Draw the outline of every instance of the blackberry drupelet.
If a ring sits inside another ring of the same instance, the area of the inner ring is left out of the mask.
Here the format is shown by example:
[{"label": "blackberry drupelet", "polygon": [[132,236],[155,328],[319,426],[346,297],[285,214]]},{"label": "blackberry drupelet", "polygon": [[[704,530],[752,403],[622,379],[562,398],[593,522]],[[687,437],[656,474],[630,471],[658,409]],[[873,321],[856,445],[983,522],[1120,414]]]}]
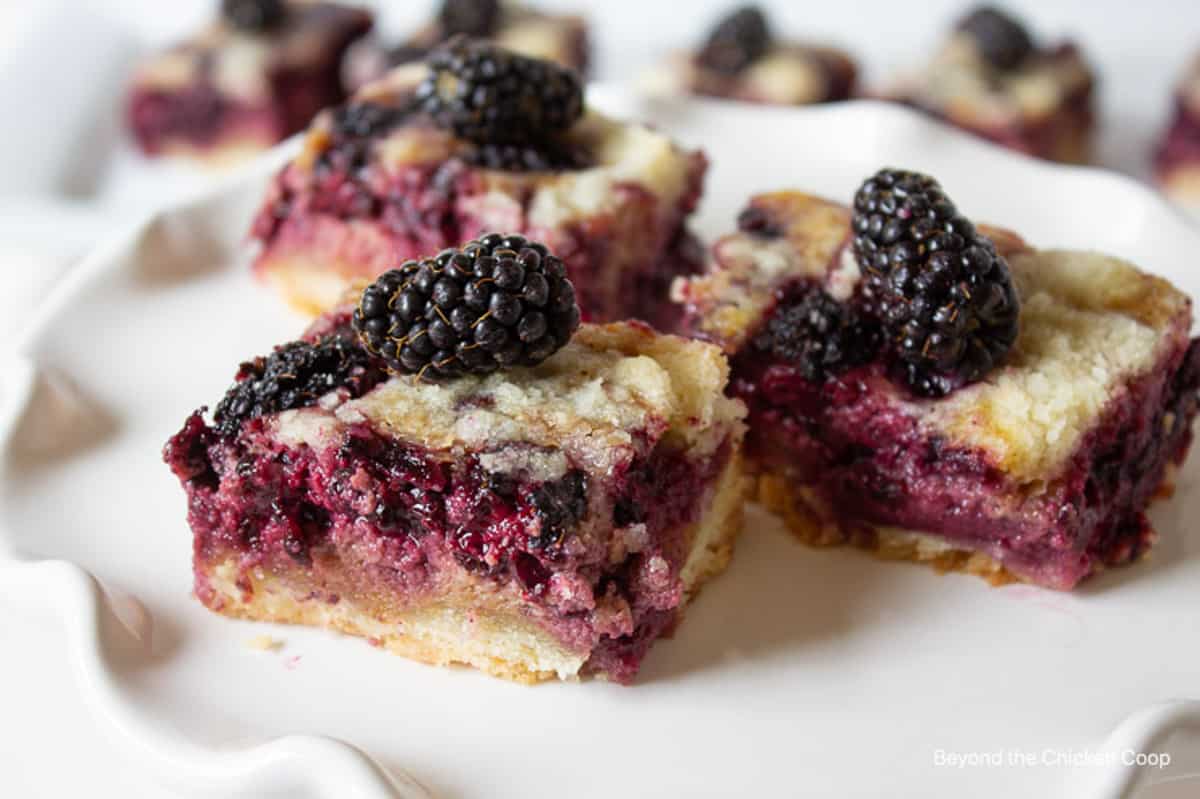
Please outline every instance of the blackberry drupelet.
[{"label": "blackberry drupelet", "polygon": [[501,13],[501,6],[499,0],[444,0],[438,14],[441,35],[445,38],[460,34],[479,37],[485,37],[494,33],[498,25]]},{"label": "blackberry drupelet", "polygon": [[581,81],[575,72],[551,62],[518,55],[486,42],[457,37],[433,53],[429,60],[430,74],[417,89],[417,98],[436,123],[462,137],[481,144],[528,144],[546,140],[570,127],[583,114],[583,90]]},{"label": "blackberry drupelet", "polygon": [[573,470],[558,480],[543,484],[533,491],[530,499],[540,523],[540,535],[529,540],[530,549],[541,549],[558,543],[587,513],[587,476],[579,470]]},{"label": "blackberry drupelet", "polygon": [[282,0],[222,0],[221,8],[223,17],[233,26],[240,30],[252,33],[266,32],[279,26],[286,15],[286,3]]},{"label": "blackberry drupelet", "polygon": [[465,374],[485,375],[504,367],[536,365],[564,346],[579,326],[580,314],[571,282],[566,278],[564,264],[541,244],[516,235],[488,234],[457,249],[448,249],[431,259],[405,262],[399,269],[389,271],[364,290],[352,324],[369,351],[381,357],[394,372],[413,374],[430,381],[448,380]]},{"label": "blackberry drupelet", "polygon": [[855,196],[853,222],[855,254],[864,274],[861,290],[864,309],[878,316],[892,354],[899,360],[901,377],[916,394],[936,397],[982,377],[999,362],[1013,345],[1018,331],[1019,302],[1007,263],[965,217],[961,216],[935,179],[918,173],[884,169],[866,181]]},{"label": "blackberry drupelet", "polygon": [[234,383],[217,406],[213,415],[217,430],[223,436],[234,437],[245,421],[261,416],[310,405],[326,393],[345,387],[354,398],[360,396],[384,378],[384,371],[358,343],[348,336],[329,336],[315,343],[295,341],[279,347],[269,355],[242,364]]},{"label": "blackberry drupelet", "polygon": [[756,348],[798,366],[803,377],[810,381],[821,381],[836,373],[871,360],[879,349],[880,337],[877,323],[871,318],[860,314],[853,307],[839,302],[815,284],[805,284],[800,292],[793,289],[780,299],[775,312],[754,341]]},{"label": "blackberry drupelet", "polygon": [[727,15],[715,27],[698,55],[698,61],[704,66],[722,73],[735,74],[763,56],[770,46],[770,34],[765,14],[757,6],[744,6]]},{"label": "blackberry drupelet", "polygon": [[535,144],[481,144],[468,153],[465,160],[474,165],[486,168],[514,172],[537,171],[560,171],[580,169],[589,166],[590,160],[582,149],[561,146],[554,143]]},{"label": "blackberry drupelet", "polygon": [[994,7],[982,6],[973,11],[959,23],[958,29],[972,36],[981,55],[988,63],[1001,70],[1011,70],[1021,65],[1035,49],[1032,37],[1018,20]]}]

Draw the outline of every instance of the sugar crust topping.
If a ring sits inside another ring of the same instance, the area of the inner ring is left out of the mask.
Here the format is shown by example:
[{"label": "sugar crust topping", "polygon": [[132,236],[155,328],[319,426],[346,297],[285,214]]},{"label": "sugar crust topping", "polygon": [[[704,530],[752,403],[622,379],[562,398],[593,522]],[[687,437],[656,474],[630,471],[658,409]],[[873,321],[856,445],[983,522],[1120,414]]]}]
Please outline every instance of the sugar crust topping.
[{"label": "sugar crust topping", "polygon": [[[572,460],[602,471],[632,451],[639,451],[664,437],[700,455],[714,451],[730,435],[740,435],[744,406],[724,396],[728,365],[717,346],[659,334],[640,324],[583,325],[569,344],[538,367],[513,369],[482,378],[470,376],[443,385],[430,384],[396,375],[359,399],[331,407],[318,406],[280,414],[275,421],[277,438],[290,445],[328,443],[347,425],[366,423],[378,432],[435,451],[495,451],[516,444],[562,451]],[[564,463],[552,454],[532,466],[550,473],[563,470]]]}]

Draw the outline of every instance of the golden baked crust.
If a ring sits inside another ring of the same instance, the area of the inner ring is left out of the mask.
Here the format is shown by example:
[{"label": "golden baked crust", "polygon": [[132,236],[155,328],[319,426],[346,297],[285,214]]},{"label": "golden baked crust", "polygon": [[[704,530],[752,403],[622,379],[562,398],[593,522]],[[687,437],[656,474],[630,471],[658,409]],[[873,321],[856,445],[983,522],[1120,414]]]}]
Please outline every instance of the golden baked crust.
[{"label": "golden baked crust", "polygon": [[[570,650],[526,613],[520,596],[511,586],[506,589],[478,579],[444,587],[437,597],[418,605],[397,605],[389,595],[357,592],[352,582],[337,584],[337,564],[325,564],[326,583],[315,583],[311,571],[299,567],[268,573],[258,569],[243,574],[235,555],[202,566],[210,590],[209,608],[230,617],[321,627],[364,638],[399,655],[433,665],[465,664],[497,677],[523,683],[578,677],[590,653]],[[680,572],[687,604],[704,583],[727,568],[741,524],[746,485],[740,456],[735,454],[724,468],[702,514],[685,534],[691,547]],[[335,588],[339,599],[332,603],[322,599]]]},{"label": "golden baked crust", "polygon": [[1170,167],[1160,174],[1159,181],[1165,193],[1174,201],[1190,208],[1200,208],[1200,163],[1182,163]]},{"label": "golden baked crust", "polygon": [[[1153,368],[1165,353],[1181,347],[1190,329],[1191,300],[1163,279],[1144,273],[1126,261],[1090,252],[1032,249],[1012,232],[981,226],[1010,264],[1022,303],[1021,328],[1016,344],[1003,363],[984,380],[936,400],[912,400],[893,387],[891,403],[918,421],[926,437],[939,437],[953,445],[985,452],[1013,480],[1035,492],[1058,474],[1091,429],[1101,409],[1135,378]],[[696,332],[734,353],[754,333],[774,299],[775,288],[798,279],[818,280],[835,298],[849,297],[861,276],[849,245],[849,209],[796,191],[754,197],[751,206],[764,212],[782,236],[773,238],[738,232],[720,239],[714,247],[716,265],[705,276],[677,281],[673,294],[696,314]]]},{"label": "golden baked crust", "polygon": [[477,449],[514,441],[557,449],[585,463],[629,450],[646,430],[658,430],[698,454],[715,451],[733,430],[740,431],[745,407],[723,395],[729,367],[720,349],[711,344],[659,334],[641,323],[615,323],[607,325],[583,325],[567,345],[537,367],[511,369],[482,378],[470,376],[445,384],[424,383],[408,376],[395,376],[362,397],[329,410],[318,406],[281,413],[275,422],[277,437],[289,444],[314,444],[345,426],[368,420],[374,429],[432,450]]}]

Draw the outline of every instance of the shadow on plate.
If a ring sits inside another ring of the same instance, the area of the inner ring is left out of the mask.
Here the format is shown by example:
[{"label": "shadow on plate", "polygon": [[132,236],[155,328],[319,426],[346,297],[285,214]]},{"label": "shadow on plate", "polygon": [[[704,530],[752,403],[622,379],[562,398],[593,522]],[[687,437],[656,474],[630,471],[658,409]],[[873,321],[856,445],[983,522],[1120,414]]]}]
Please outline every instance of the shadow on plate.
[{"label": "shadow on plate", "polygon": [[69,377],[53,369],[41,369],[36,373],[30,397],[7,452],[8,465],[17,471],[34,470],[48,467],[95,447],[110,439],[118,430],[117,418],[97,402],[86,396]]},{"label": "shadow on plate", "polygon": [[[689,672],[761,660],[785,658],[793,648],[819,646],[821,642],[848,635],[857,635],[872,625],[882,594],[903,604],[903,593],[889,590],[890,577],[881,578],[882,569],[906,569],[908,564],[882,564],[866,553],[851,549],[831,551],[815,551],[791,537],[771,514],[754,503],[746,507],[745,527],[728,570],[707,585],[689,608],[673,639],[660,643],[647,658],[638,677],[639,684],[682,677]],[[930,571],[927,579],[937,580],[940,576]]]},{"label": "shadow on plate", "polygon": [[148,226],[136,246],[137,252],[133,259],[135,279],[151,287],[163,288],[227,269],[245,267],[236,248],[231,249],[230,240],[240,241],[240,236],[229,236],[229,228],[243,229],[249,224],[242,219],[226,219],[222,214],[213,214],[207,206],[194,206],[169,215],[156,217]]}]

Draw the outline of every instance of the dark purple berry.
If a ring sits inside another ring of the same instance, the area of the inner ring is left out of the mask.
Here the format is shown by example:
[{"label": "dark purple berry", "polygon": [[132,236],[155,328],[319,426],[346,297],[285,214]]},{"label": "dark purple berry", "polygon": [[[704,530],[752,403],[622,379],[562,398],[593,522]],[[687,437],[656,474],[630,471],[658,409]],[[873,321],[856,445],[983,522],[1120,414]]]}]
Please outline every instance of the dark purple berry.
[{"label": "dark purple berry", "polygon": [[730,74],[737,73],[764,55],[770,46],[770,34],[765,14],[756,6],[744,6],[727,15],[715,27],[699,53],[698,60],[704,66],[719,72]]},{"label": "dark purple berry", "polygon": [[975,9],[959,23],[958,29],[972,36],[982,57],[993,66],[1001,70],[1011,70],[1020,66],[1034,51],[1034,42],[1025,27],[1014,17],[992,6],[982,6]]},{"label": "dark purple berry", "polygon": [[385,377],[382,368],[357,341],[347,336],[326,337],[319,342],[295,341],[281,346],[269,355],[242,364],[235,382],[215,408],[214,419],[218,433],[227,437],[236,435],[246,420],[310,405],[325,394],[340,389],[346,389],[352,397],[361,396]]},{"label": "dark purple berry", "polygon": [[877,323],[849,305],[840,303],[815,284],[802,284],[785,293],[764,328],[755,339],[755,347],[798,367],[805,380],[820,381],[832,375],[871,360],[878,350],[880,341]]},{"label": "dark purple berry", "polygon": [[583,86],[576,72],[552,62],[521,56],[484,41],[456,37],[432,54],[429,60],[430,73],[417,90],[417,100],[438,124],[464,138],[482,144],[535,144],[548,139],[572,126],[583,114]]},{"label": "dark purple berry", "polygon": [[915,394],[937,397],[956,387],[978,380],[1000,362],[1015,342],[1018,330],[1019,301],[1007,263],[996,251],[991,241],[977,232],[972,223],[960,214],[935,179],[917,173],[885,168],[864,183],[855,196],[853,222],[855,256],[863,272],[862,295],[864,307],[880,319],[888,348],[905,365],[899,372]]},{"label": "dark purple berry", "polygon": [[392,371],[417,374],[428,380],[449,380],[464,374],[488,374],[503,366],[536,366],[568,341],[581,321],[573,289],[558,259],[543,246],[519,236],[488,235],[424,261],[408,261],[364,289],[351,323],[368,351],[382,358]]}]

